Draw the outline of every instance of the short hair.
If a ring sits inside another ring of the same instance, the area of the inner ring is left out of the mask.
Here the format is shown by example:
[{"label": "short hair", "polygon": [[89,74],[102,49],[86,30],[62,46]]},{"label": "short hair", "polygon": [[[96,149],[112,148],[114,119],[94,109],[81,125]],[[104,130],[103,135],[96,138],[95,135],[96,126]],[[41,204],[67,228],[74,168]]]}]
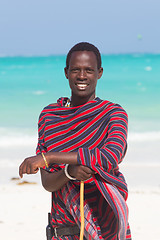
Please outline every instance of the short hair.
[{"label": "short hair", "polygon": [[76,51],[90,51],[94,53],[96,57],[97,61],[97,68],[100,69],[101,67],[102,62],[101,59],[101,55],[97,47],[94,46],[94,45],[87,42],[81,42],[77,44],[72,47],[69,51],[66,58],[66,66],[67,70],[69,68],[69,64],[71,57],[72,53]]}]

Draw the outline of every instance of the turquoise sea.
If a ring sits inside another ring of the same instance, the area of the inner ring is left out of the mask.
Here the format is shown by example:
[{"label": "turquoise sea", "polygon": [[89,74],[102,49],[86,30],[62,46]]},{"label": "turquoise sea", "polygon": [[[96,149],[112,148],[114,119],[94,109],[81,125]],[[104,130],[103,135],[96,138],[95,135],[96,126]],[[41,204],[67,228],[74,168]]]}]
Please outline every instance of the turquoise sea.
[{"label": "turquoise sea", "polygon": [[[49,56],[45,57],[0,57],[0,107],[1,111],[0,126],[0,148],[2,155],[3,161],[9,161],[11,156],[6,154],[6,150],[12,149],[15,153],[14,158],[19,159],[23,154],[19,155],[18,149],[30,148],[34,149],[37,140],[37,123],[39,114],[43,107],[51,103],[56,102],[59,97],[64,96],[70,97],[70,91],[67,80],[64,75],[65,60],[65,56]],[[102,62],[104,72],[103,77],[99,80],[97,88],[97,94],[100,98],[109,100],[118,103],[124,107],[128,114],[129,118],[129,137],[130,141],[140,142],[151,141],[158,141],[160,144],[160,54],[127,54],[125,55],[102,55]]]}]

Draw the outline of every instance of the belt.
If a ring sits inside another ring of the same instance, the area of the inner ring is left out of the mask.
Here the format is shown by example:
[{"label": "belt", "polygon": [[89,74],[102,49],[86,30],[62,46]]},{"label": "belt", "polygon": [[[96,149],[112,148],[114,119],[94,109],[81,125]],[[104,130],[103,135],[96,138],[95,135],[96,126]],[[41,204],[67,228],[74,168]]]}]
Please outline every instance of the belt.
[{"label": "belt", "polygon": [[53,230],[53,236],[58,237],[58,236],[62,236],[73,235],[80,234],[80,230],[78,226],[76,225],[68,227],[54,227]]}]

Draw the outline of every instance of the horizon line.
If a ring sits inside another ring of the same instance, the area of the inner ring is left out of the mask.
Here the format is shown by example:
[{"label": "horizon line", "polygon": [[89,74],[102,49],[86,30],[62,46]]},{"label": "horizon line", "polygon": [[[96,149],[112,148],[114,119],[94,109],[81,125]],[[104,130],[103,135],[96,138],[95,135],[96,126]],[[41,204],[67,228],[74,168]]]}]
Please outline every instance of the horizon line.
[{"label": "horizon line", "polygon": [[[65,56],[68,54],[66,53],[62,53],[56,54],[58,53],[54,54],[55,53],[47,54],[14,54],[16,55],[12,54],[14,55],[2,54],[0,52],[0,58],[15,57],[45,57],[60,56]],[[104,56],[117,55],[150,55],[148,54],[153,55],[159,55],[160,53],[160,52],[118,52],[116,53],[101,53],[102,57]]]}]

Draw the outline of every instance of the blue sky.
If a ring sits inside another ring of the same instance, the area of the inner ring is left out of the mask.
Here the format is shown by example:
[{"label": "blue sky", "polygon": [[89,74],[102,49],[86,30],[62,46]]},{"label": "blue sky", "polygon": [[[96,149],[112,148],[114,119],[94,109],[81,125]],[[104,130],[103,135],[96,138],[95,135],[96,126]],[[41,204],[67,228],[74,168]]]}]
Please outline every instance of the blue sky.
[{"label": "blue sky", "polygon": [[[4,0],[0,5],[0,56],[7,55],[39,55],[62,54],[66,54],[69,49],[76,43],[82,41],[87,41],[96,44],[103,54],[118,53],[160,53],[160,32],[159,28],[160,18],[160,0],[79,0],[29,0],[25,1],[19,0]],[[143,38],[138,39],[139,33]]]}]

